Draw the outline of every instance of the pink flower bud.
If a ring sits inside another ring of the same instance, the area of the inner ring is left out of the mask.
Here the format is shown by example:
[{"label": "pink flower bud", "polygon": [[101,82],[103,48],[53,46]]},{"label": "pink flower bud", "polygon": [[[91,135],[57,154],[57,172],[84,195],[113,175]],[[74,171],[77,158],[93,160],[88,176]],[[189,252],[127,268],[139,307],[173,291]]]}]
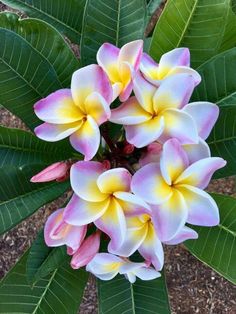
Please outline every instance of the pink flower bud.
[{"label": "pink flower bud", "polygon": [[91,235],[85,239],[79,248],[75,253],[72,258],[71,263],[71,267],[74,269],[78,269],[88,264],[94,257],[98,252],[99,251],[100,243],[100,236],[101,232],[97,230],[97,232]]},{"label": "pink flower bud", "polygon": [[32,177],[30,181],[34,183],[39,182],[47,182],[55,180],[59,181],[63,178],[66,179],[67,177],[68,169],[70,168],[70,164],[65,162],[57,162],[49,166],[34,176]]},{"label": "pink flower bud", "polygon": [[109,160],[103,160],[102,163],[105,170],[109,170],[111,168],[111,164]]},{"label": "pink flower bud", "polygon": [[154,162],[159,162],[160,155],[162,151],[162,146],[161,144],[157,142],[154,142],[147,146],[147,150],[146,152],[142,154],[141,158],[139,159],[139,163],[142,167],[149,163]]},{"label": "pink flower bud", "polygon": [[134,145],[130,144],[126,144],[123,149],[124,154],[128,154],[127,155],[131,154],[134,150],[135,146],[134,148]]}]

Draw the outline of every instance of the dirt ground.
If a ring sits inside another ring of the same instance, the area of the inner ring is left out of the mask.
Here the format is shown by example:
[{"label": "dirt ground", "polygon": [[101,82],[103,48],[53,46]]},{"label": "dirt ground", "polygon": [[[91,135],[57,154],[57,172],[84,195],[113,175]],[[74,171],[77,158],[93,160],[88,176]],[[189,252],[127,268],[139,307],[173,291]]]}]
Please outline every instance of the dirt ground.
[{"label": "dirt ground", "polygon": [[[236,287],[197,260],[186,250],[180,246],[172,246],[165,249],[165,259],[167,283],[169,291],[172,314],[192,314],[196,313],[205,314],[222,314],[227,313],[232,314],[236,314]],[[36,237],[37,233],[43,226],[46,219],[50,212],[56,209],[63,203],[63,199],[60,199],[55,202],[43,207],[32,216],[1,237],[0,238],[0,277],[3,277],[6,272],[11,268]],[[97,297],[95,281],[91,276],[85,291],[80,311],[80,314],[97,314]],[[236,195],[235,184],[235,178],[230,178],[226,180],[223,179],[212,182],[208,190],[231,195]],[[0,124],[10,127],[25,128],[24,124],[18,119],[4,109],[0,107]],[[6,8],[0,3],[0,11]]]}]

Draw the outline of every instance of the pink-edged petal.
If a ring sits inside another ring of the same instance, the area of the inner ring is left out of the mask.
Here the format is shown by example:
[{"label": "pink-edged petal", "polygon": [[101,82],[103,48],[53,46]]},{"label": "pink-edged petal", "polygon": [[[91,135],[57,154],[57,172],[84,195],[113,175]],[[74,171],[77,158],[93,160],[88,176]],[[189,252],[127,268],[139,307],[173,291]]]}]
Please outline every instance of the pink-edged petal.
[{"label": "pink-edged petal", "polygon": [[157,90],[156,87],[151,84],[146,80],[145,79],[139,71],[136,74],[134,81],[134,92],[136,97],[138,101],[145,111],[146,111],[151,114],[153,114],[153,98],[156,91]]},{"label": "pink-edged petal", "polygon": [[104,201],[108,196],[107,194],[101,193],[97,185],[97,177],[104,172],[104,168],[103,164],[98,162],[92,161],[80,161],[72,165],[70,175],[71,184],[72,188],[77,195],[81,198],[88,201],[95,202]]},{"label": "pink-edged petal", "polygon": [[30,179],[30,181],[34,183],[37,182],[47,182],[59,179],[65,176],[66,175],[69,168],[69,164],[65,162],[57,162],[47,167],[37,174]]},{"label": "pink-edged petal", "polygon": [[161,274],[157,271],[154,269],[150,267],[141,267],[137,269],[134,272],[136,276],[142,280],[151,280],[161,277]]},{"label": "pink-edged petal", "polygon": [[184,145],[182,146],[188,157],[190,165],[191,164],[201,159],[211,157],[211,154],[210,149],[208,145],[205,141],[200,138],[199,137],[199,142],[198,144],[194,144]]},{"label": "pink-edged petal", "polygon": [[133,87],[133,83],[131,79],[130,79],[124,87],[120,93],[119,98],[120,101],[123,102],[127,100],[131,94]]},{"label": "pink-edged petal", "polygon": [[144,53],[143,53],[140,66],[140,70],[145,76],[145,78],[154,80],[158,80],[158,65],[148,54]]},{"label": "pink-edged petal", "polygon": [[117,108],[112,110],[111,112],[111,116],[110,121],[114,123],[120,124],[131,125],[142,123],[151,119],[151,115],[146,112],[140,105],[137,100],[136,97],[133,96]]},{"label": "pink-edged petal", "polygon": [[158,235],[159,239],[163,242],[168,241],[174,237],[182,229],[185,224],[187,220],[188,214],[188,209],[184,198],[182,194],[178,190],[174,189],[173,190],[172,196],[165,202],[157,206],[153,206],[153,220],[156,230],[158,230]]},{"label": "pink-edged petal", "polygon": [[169,139],[171,138],[175,138],[179,140],[181,144],[194,144],[198,143],[199,139],[196,125],[192,117],[188,114],[182,110],[174,109],[168,109],[162,112],[162,114],[164,121],[165,127],[163,133],[160,138],[160,141],[164,142]]},{"label": "pink-edged petal", "polygon": [[126,62],[130,64],[136,72],[139,67],[142,55],[143,49],[143,41],[141,40],[135,40],[137,41],[133,41],[126,44],[121,48],[119,53],[118,60],[119,68],[121,67],[123,62]]},{"label": "pink-edged petal", "polygon": [[103,97],[99,93],[95,92],[93,92],[86,98],[85,103],[86,113],[94,119],[99,126],[110,118],[111,112],[109,105]]},{"label": "pink-edged petal", "polygon": [[113,95],[112,102],[120,95],[122,91],[123,85],[123,84],[119,82],[117,83],[112,84]]},{"label": "pink-edged petal", "polygon": [[99,202],[92,202],[86,201],[80,198],[74,194],[70,201],[67,205],[64,212],[64,220],[69,224],[77,226],[81,226],[87,224],[92,223],[103,215],[109,206],[109,199]]},{"label": "pink-edged petal", "polygon": [[[146,236],[148,228],[145,224],[139,228],[128,228],[125,237],[124,241],[121,246],[120,246],[114,250],[110,248],[109,252],[114,254],[126,257],[128,257],[134,253],[140,246],[144,240]],[[131,219],[133,218],[128,218]]]},{"label": "pink-edged petal", "polygon": [[165,77],[172,68],[178,66],[185,66],[189,67],[190,65],[190,53],[188,48],[177,48],[168,52],[163,55],[162,56],[159,63],[159,74],[161,79]]},{"label": "pink-edged petal", "polygon": [[160,167],[162,175],[166,182],[170,185],[171,185],[174,180],[188,167],[189,163],[188,158],[186,153],[182,147],[179,141],[175,139],[170,139],[163,145],[163,149],[160,160]]},{"label": "pink-edged petal", "polygon": [[113,45],[109,43],[104,43],[99,49],[97,53],[97,61],[100,66],[101,66],[108,76],[110,80],[113,83],[121,81],[119,75],[118,70],[118,58],[120,50],[120,49]]},{"label": "pink-edged petal", "polygon": [[163,145],[157,142],[155,142],[150,144],[149,144],[147,148],[147,151],[142,154],[139,160],[139,163],[142,167],[148,164],[148,163],[159,162],[162,150]]},{"label": "pink-edged petal", "polygon": [[35,113],[38,117],[40,119],[46,122],[54,124],[66,124],[74,122],[82,119],[84,115],[81,111],[75,104],[72,98],[70,89],[61,89],[51,94],[45,98],[40,100],[34,105],[34,109]]},{"label": "pink-edged petal", "polygon": [[102,193],[111,194],[115,192],[120,191],[126,192],[130,191],[131,175],[127,169],[123,168],[113,168],[115,169],[111,169],[104,172],[98,177],[97,181],[97,185],[99,189]]},{"label": "pink-edged petal", "polygon": [[109,205],[106,211],[99,219],[94,222],[97,227],[98,228],[105,233],[111,238],[111,240],[108,246],[108,251],[111,250],[116,250],[123,242],[125,238],[126,230],[126,222],[124,214],[122,209],[118,202],[113,198],[111,198],[110,201]]},{"label": "pink-edged petal", "polygon": [[157,116],[145,122],[139,124],[133,125],[129,125],[125,126],[126,136],[127,141],[131,144],[132,144],[136,147],[141,148],[145,146],[150,144],[155,141],[162,135],[164,128],[164,118],[162,117]]},{"label": "pink-edged petal", "polygon": [[65,245],[69,246],[72,251],[77,250],[82,242],[86,234],[87,230],[87,226],[80,226],[78,227],[72,226],[66,223],[63,218],[63,209],[59,209],[50,215],[45,225],[44,231],[44,235],[45,241],[48,246],[56,247],[58,246]]},{"label": "pink-edged petal", "polygon": [[201,81],[201,77],[199,73],[193,69],[189,67],[185,66],[176,66],[169,71],[167,75],[168,76],[176,74],[185,73],[191,75],[194,79],[195,86],[197,86]]},{"label": "pink-edged petal", "polygon": [[193,102],[195,103],[190,103],[184,107],[184,111],[191,115],[193,119],[194,119],[198,129],[198,133],[199,135],[202,139],[206,139],[209,135],[212,129],[218,118],[219,114],[219,107],[215,104],[208,102]]},{"label": "pink-edged petal", "polygon": [[88,264],[94,257],[98,252],[99,251],[100,243],[100,232],[98,231],[96,232],[85,239],[79,248],[74,254],[70,263],[72,268],[74,269],[78,269]]},{"label": "pink-edged petal", "polygon": [[193,77],[188,74],[177,74],[167,78],[161,85],[157,90],[153,98],[153,107],[155,112],[157,113],[169,108],[173,108],[180,109],[185,106],[188,102],[191,96],[194,89],[194,81]]},{"label": "pink-edged petal", "polygon": [[144,202],[142,198],[141,198],[136,195],[132,194],[128,192],[115,192],[113,195],[115,196],[122,208],[125,214],[125,215],[129,216],[138,215],[151,212],[150,206],[145,202]]},{"label": "pink-edged petal", "polygon": [[189,166],[175,181],[175,184],[185,184],[195,186],[199,188],[203,189],[207,187],[211,179],[211,178],[215,171],[225,166],[226,165],[226,161],[221,158],[215,157],[211,157],[209,158],[205,158],[198,161]]},{"label": "pink-edged petal", "polygon": [[55,142],[63,139],[69,136],[75,132],[81,127],[83,121],[79,121],[77,122],[66,124],[58,124],[44,123],[40,125],[34,129],[36,136],[43,140],[51,142]]},{"label": "pink-edged petal", "polygon": [[102,280],[109,280],[113,278],[118,274],[120,267],[123,263],[124,261],[120,258],[114,255],[107,253],[99,253],[95,255],[95,257],[86,265],[86,270],[90,272]]},{"label": "pink-edged petal", "polygon": [[188,208],[188,215],[187,222],[195,225],[206,226],[214,226],[219,224],[219,211],[216,203],[210,195],[204,191],[195,187],[185,185],[177,188],[182,194],[184,198]]},{"label": "pink-edged petal", "polygon": [[133,176],[131,183],[131,188],[132,192],[142,198],[146,202],[152,204],[159,204],[169,199],[172,194],[172,190],[170,186],[166,183],[161,174],[159,164],[157,163],[152,163],[143,167],[136,172]]},{"label": "pink-edged petal", "polygon": [[73,133],[70,137],[70,142],[74,149],[78,151],[84,155],[84,160],[87,161],[91,160],[96,154],[98,150],[100,143],[100,131],[97,122],[92,117],[88,115],[86,120],[77,131]]},{"label": "pink-edged petal", "polygon": [[71,89],[72,97],[76,105],[84,112],[86,108],[85,107],[85,100],[91,93],[96,92],[104,98],[108,104],[110,104],[113,96],[112,88],[107,75],[99,65],[92,64],[82,68],[73,73],[72,78],[71,85]]},{"label": "pink-edged petal", "polygon": [[145,258],[145,260],[153,264],[156,270],[161,270],[163,266],[164,262],[164,254],[162,245],[159,239],[158,238],[152,223],[149,223],[148,231],[146,237],[143,242],[139,249],[140,254]]},{"label": "pink-edged petal", "polygon": [[120,267],[119,273],[122,274],[134,273],[136,270],[142,267],[144,267],[147,265],[143,262],[136,262],[126,261],[128,262],[124,262]]},{"label": "pink-edged petal", "polygon": [[170,245],[175,245],[183,242],[190,239],[197,239],[198,237],[198,233],[192,229],[186,226],[184,226],[176,236],[170,240],[165,242],[165,244]]}]

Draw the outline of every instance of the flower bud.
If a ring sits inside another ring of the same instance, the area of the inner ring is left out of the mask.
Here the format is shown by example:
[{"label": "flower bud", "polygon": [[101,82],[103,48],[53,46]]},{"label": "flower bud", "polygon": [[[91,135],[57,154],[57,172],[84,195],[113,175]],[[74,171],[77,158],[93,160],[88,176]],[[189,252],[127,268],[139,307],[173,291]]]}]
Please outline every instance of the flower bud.
[{"label": "flower bud", "polygon": [[39,182],[47,182],[55,180],[59,181],[63,178],[66,179],[68,170],[70,168],[70,164],[65,162],[57,162],[49,166],[34,176],[32,177],[30,181],[34,183]]},{"label": "flower bud", "polygon": [[94,257],[98,252],[99,251],[100,243],[100,231],[97,231],[97,232],[91,235],[85,239],[79,248],[75,253],[72,258],[71,263],[71,267],[74,269],[78,269],[88,264]]}]

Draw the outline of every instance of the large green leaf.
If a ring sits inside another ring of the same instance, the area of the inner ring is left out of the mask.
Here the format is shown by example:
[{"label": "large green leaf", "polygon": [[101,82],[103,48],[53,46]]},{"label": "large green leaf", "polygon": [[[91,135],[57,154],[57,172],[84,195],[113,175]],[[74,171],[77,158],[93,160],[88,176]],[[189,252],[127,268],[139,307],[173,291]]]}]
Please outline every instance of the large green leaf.
[{"label": "large green leaf", "polygon": [[195,91],[192,98],[193,101],[200,101],[204,100],[216,103],[220,108],[220,116],[208,140],[208,141],[212,150],[212,156],[220,156],[227,160],[227,165],[223,169],[216,173],[216,177],[222,177],[236,174],[236,131],[235,127],[236,121],[236,71],[235,73],[236,65],[236,48],[233,48],[214,57],[197,69],[202,77],[202,81]]},{"label": "large green leaf", "polygon": [[[221,49],[222,42],[225,40],[225,32],[229,17],[232,12],[231,0],[169,0],[157,24],[152,38],[152,42],[150,48],[150,53],[157,61],[162,54],[177,47],[188,47],[191,52],[191,63],[195,68],[218,53]],[[226,48],[234,47],[234,42],[232,44]]]},{"label": "large green leaf", "polygon": [[30,215],[40,207],[58,197],[69,188],[69,182],[64,182],[60,183],[56,182],[35,184],[36,183],[30,183],[30,178],[46,165],[29,165],[31,166],[18,168],[12,167],[8,167],[0,168],[0,234],[5,232]]},{"label": "large green leaf", "polygon": [[11,270],[2,281],[0,287],[0,313],[19,313],[40,314],[45,313],[49,314],[53,313],[68,314],[75,314],[78,312],[78,308],[82,299],[84,289],[87,281],[88,275],[84,270],[73,270],[66,264],[57,269],[51,274],[44,279],[40,280],[33,288],[28,284],[25,272],[28,253],[25,253],[18,263]]},{"label": "large green leaf", "polygon": [[192,226],[198,233],[200,237],[196,240],[190,240],[185,242],[185,244],[192,254],[212,268],[234,284],[236,284],[236,211],[236,199],[228,196],[212,194],[220,209],[220,225],[211,228],[207,227],[200,227]]},{"label": "large green leaf", "polygon": [[67,255],[65,246],[55,247],[56,248],[48,247],[45,243],[43,230],[39,232],[39,233],[36,239],[30,248],[27,261],[26,270],[27,279],[30,284],[33,284],[45,277],[57,268],[63,264],[71,258]]},{"label": "large green leaf", "polygon": [[116,0],[112,1],[108,0],[87,0],[86,10],[85,8],[81,40],[81,57],[84,64],[88,64],[96,61],[96,53],[98,49],[104,42],[108,42],[120,47],[130,41],[143,38],[146,20],[146,0]]},{"label": "large green leaf", "polygon": [[207,141],[210,147],[212,156],[219,156],[225,159],[227,163],[225,167],[217,171],[213,178],[220,178],[230,176],[236,174],[236,114],[236,104],[234,105],[226,105],[220,108],[220,115],[216,124],[210,136]]},{"label": "large green leaf", "polygon": [[40,123],[33,110],[33,105],[36,101],[54,91],[62,87],[58,79],[55,70],[51,65],[42,55],[42,54],[33,47],[24,39],[20,36],[12,31],[0,28],[0,104],[2,105],[22,119],[31,129]]},{"label": "large green leaf", "polygon": [[165,282],[164,271],[162,277],[154,280],[148,281],[143,281],[137,278],[136,283],[132,284],[123,276],[117,276],[113,279],[109,281],[104,281],[98,280],[98,289],[99,311],[102,314],[121,314],[125,313],[128,314],[146,314],[150,313],[161,314],[171,314],[170,310],[167,291]]},{"label": "large green leaf", "polygon": [[8,12],[0,13],[0,27],[8,29],[14,31],[28,41],[31,46],[40,53],[42,54],[45,59],[47,59],[54,69],[63,88],[70,86],[71,76],[74,71],[79,67],[79,62],[74,55],[68,44],[66,43],[64,39],[57,30],[44,21],[29,18],[25,19],[19,19],[19,16],[16,14]]},{"label": "large green leaf", "polygon": [[79,43],[82,25],[82,21],[84,8],[86,0],[3,0],[2,2],[7,5],[13,8],[24,12],[30,17],[37,18],[45,21],[52,25],[69,38],[72,42]]},{"label": "large green leaf", "polygon": [[35,136],[29,132],[17,129],[13,129],[0,126],[0,167],[13,166],[21,166],[34,163],[35,164],[40,163],[49,164],[54,162],[68,159],[74,156],[72,154],[77,154],[72,148],[68,141],[61,141],[57,143],[48,143],[39,139]]}]

